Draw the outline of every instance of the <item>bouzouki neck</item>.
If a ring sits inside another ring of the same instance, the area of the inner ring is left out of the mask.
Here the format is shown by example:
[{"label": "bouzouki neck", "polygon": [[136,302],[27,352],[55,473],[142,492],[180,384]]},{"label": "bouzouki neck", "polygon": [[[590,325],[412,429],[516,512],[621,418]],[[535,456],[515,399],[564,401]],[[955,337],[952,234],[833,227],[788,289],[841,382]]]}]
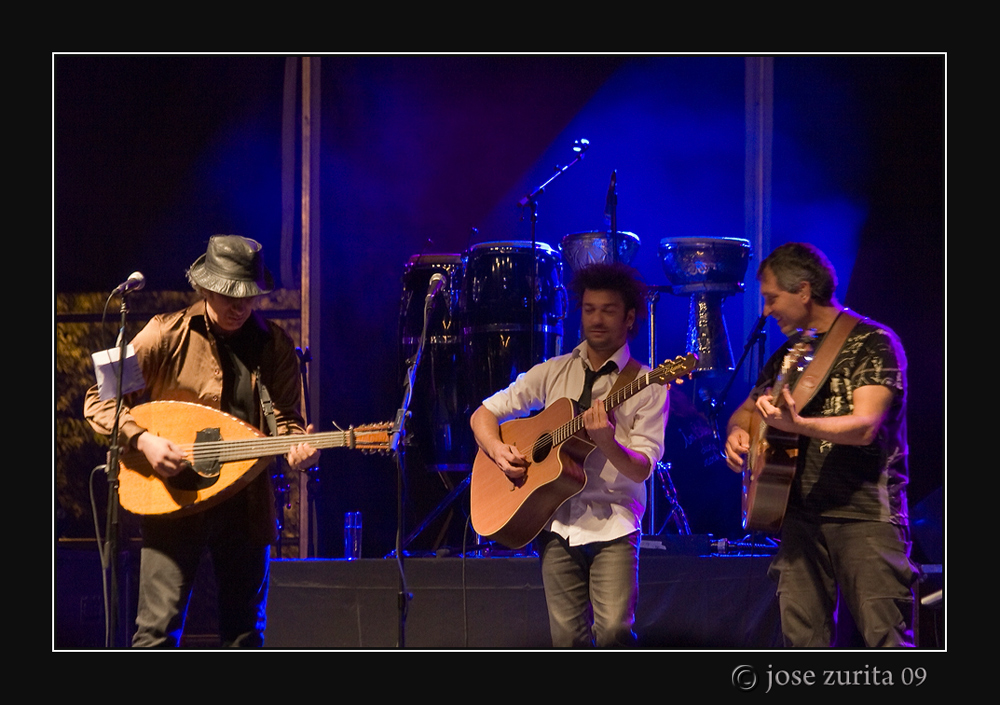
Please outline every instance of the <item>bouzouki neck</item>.
[{"label": "bouzouki neck", "polygon": [[283,455],[296,445],[306,443],[317,449],[343,448],[360,449],[384,449],[389,424],[385,423],[359,429],[351,428],[345,431],[336,431],[316,433],[305,435],[300,434],[225,441],[205,441],[194,444],[193,451],[196,460],[208,455],[220,462],[230,462]]}]

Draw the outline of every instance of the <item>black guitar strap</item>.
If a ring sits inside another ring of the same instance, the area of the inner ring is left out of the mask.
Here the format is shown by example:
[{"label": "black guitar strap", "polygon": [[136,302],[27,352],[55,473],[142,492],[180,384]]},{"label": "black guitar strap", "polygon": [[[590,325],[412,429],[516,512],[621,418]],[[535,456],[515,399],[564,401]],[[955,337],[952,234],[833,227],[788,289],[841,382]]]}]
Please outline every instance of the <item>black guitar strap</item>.
[{"label": "black guitar strap", "polygon": [[260,397],[262,412],[267,428],[269,435],[273,436],[277,436],[277,430],[273,403],[266,386],[261,379],[260,368],[258,368],[256,372],[258,391]]}]

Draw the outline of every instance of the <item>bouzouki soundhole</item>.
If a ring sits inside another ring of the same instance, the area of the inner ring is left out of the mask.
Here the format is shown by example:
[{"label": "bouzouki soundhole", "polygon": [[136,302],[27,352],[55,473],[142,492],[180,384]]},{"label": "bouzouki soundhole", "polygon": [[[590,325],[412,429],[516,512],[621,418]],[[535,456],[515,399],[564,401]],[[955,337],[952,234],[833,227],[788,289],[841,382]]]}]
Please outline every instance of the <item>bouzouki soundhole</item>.
[{"label": "bouzouki soundhole", "polygon": [[[199,459],[196,449],[193,463],[187,463],[180,473],[167,479],[167,484],[178,490],[189,491],[196,491],[205,489],[215,484],[219,479],[221,472],[221,463],[217,457]],[[222,440],[220,428],[205,428],[196,433],[196,444],[218,442]]]}]

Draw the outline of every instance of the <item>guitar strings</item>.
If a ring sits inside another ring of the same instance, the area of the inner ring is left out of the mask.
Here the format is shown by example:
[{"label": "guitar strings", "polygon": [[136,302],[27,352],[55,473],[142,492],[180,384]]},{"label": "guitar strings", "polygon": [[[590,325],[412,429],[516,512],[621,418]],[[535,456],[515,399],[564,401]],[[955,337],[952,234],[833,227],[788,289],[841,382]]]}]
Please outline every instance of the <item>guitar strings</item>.
[{"label": "guitar strings", "polygon": [[[543,441],[547,436],[552,438],[552,447],[560,444],[580,431],[584,426],[582,414],[576,416],[550,434],[543,434],[536,439],[532,446],[532,452],[530,457],[534,457],[535,453],[540,450],[547,444]],[[610,411],[625,399],[639,391],[649,384],[651,372],[637,378],[620,390],[604,400],[605,411]]]},{"label": "guitar strings", "polygon": [[[272,436],[250,439],[212,441],[176,444],[183,450],[186,457],[198,460],[217,460],[221,462],[229,462],[282,454],[298,443],[307,443],[319,449],[342,447],[361,449],[383,447],[388,441],[388,431],[355,429],[351,431],[337,431],[309,434],[292,434],[276,437]],[[354,440],[353,447],[351,443],[352,435]]]}]

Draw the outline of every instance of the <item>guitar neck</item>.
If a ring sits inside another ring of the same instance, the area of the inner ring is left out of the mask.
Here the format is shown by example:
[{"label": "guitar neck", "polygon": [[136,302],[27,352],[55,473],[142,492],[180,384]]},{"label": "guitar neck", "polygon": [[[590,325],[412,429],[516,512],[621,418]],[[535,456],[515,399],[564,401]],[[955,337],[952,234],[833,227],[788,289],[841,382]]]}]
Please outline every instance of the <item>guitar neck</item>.
[{"label": "guitar neck", "polygon": [[[630,383],[607,398],[603,402],[605,411],[609,412],[646,387],[650,385],[650,373],[638,376]],[[584,427],[583,414],[581,413],[554,431],[552,435],[554,445],[558,445],[581,431]]]},{"label": "guitar neck", "polygon": [[773,404],[777,407],[784,407],[785,405],[784,399],[782,393],[786,385],[785,374],[780,374],[771,390],[771,395],[773,400]]}]

